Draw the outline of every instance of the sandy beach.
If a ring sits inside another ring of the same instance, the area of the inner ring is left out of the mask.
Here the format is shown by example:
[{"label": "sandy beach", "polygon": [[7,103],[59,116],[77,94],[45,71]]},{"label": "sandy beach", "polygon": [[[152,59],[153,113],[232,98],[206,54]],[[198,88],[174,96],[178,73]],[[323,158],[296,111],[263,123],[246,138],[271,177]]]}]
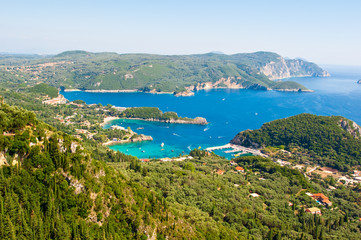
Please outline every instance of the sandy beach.
[{"label": "sandy beach", "polygon": [[64,92],[76,92],[81,91],[83,90],[77,89],[64,89]]},{"label": "sandy beach", "polygon": [[105,117],[102,124],[100,125],[103,126],[114,120],[121,119],[118,117],[108,116],[110,117]]}]

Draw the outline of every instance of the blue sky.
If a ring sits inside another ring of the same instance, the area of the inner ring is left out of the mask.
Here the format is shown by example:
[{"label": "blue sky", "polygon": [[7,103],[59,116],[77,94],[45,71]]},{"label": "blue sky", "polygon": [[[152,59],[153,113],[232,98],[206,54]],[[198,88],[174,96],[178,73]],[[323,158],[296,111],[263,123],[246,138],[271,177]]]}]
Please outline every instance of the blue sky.
[{"label": "blue sky", "polygon": [[0,52],[52,54],[68,50],[79,49],[97,52],[106,51],[122,53],[188,54],[221,51],[227,54],[243,52],[266,51],[276,52],[285,57],[300,57],[321,64],[361,65],[361,1],[310,0],[294,1],[290,0],[216,1],[189,0],[147,1],[134,0],[122,1],[91,1],[74,0],[22,1],[14,0],[8,1],[0,0]]}]

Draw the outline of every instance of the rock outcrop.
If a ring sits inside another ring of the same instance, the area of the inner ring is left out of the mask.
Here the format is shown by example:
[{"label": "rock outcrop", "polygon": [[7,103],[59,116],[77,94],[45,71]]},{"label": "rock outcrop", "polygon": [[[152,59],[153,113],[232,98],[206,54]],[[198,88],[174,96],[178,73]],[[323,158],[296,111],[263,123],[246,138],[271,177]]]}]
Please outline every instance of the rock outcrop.
[{"label": "rock outcrop", "polygon": [[150,136],[145,135],[141,134],[139,135],[134,135],[130,138],[130,142],[134,142],[149,141],[153,141],[153,138]]},{"label": "rock outcrop", "polygon": [[322,69],[315,64],[310,62],[307,62],[301,59],[296,59],[288,60],[290,59],[285,60],[283,57],[279,56],[276,61],[272,61],[260,67],[259,71],[267,76],[271,80],[282,79],[294,77],[327,77],[331,75],[328,72]]},{"label": "rock outcrop", "polygon": [[361,136],[361,127],[357,124],[354,122],[350,120],[345,119],[341,119],[339,122],[339,124],[344,130],[348,132],[353,136],[356,138],[360,138]]},{"label": "rock outcrop", "polygon": [[211,89],[224,88],[235,89],[239,89],[246,88],[239,83],[238,84],[237,80],[241,80],[241,77],[236,77],[238,78],[233,77],[230,77],[226,78],[220,78],[218,81],[214,82],[207,82],[199,83],[190,90],[204,90]]},{"label": "rock outcrop", "polygon": [[190,91],[186,90],[188,91],[185,91],[174,93],[174,96],[178,97],[193,96],[195,95],[194,92]]},{"label": "rock outcrop", "polygon": [[0,166],[4,166],[2,165],[8,166],[9,165],[3,153],[1,151],[0,153]]}]

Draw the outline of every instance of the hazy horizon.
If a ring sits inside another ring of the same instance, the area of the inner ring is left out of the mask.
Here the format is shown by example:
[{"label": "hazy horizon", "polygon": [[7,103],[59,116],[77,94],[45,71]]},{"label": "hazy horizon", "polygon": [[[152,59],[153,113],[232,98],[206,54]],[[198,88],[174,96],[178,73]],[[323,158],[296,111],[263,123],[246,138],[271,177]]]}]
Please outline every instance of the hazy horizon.
[{"label": "hazy horizon", "polygon": [[180,2],[160,1],[117,1],[109,0],[100,2],[94,1],[52,1],[36,0],[31,2],[23,1],[3,2],[0,18],[2,33],[0,40],[0,52],[19,54],[57,54],[65,51],[78,49],[93,52],[140,53],[168,55],[180,55],[199,54],[218,51],[228,54],[245,53],[261,51],[274,52],[284,57],[293,58],[302,58],[322,65],[361,65],[361,46],[358,41],[361,37],[361,17],[358,12],[361,7],[361,2],[353,0],[345,2],[320,0],[316,2],[309,0],[298,2],[277,0],[273,1],[262,0],[247,2],[227,0],[222,2],[214,1],[184,1]]}]

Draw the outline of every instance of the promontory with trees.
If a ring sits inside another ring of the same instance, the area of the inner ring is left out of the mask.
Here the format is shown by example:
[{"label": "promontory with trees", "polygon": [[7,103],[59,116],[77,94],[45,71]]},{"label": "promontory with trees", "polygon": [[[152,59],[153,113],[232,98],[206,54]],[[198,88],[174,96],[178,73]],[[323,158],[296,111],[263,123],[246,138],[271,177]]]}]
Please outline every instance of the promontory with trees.
[{"label": "promontory with trees", "polygon": [[156,121],[170,123],[193,124],[197,124],[204,125],[208,124],[208,123],[205,118],[199,117],[194,118],[194,119],[183,117],[179,117],[176,112],[165,112],[163,113],[159,108],[153,107],[132,107],[124,110],[120,115],[120,117],[124,118],[133,119],[137,119],[149,121]]},{"label": "promontory with trees", "polygon": [[295,152],[294,160],[298,162],[307,160],[321,165],[335,168],[345,172],[349,171],[352,168],[361,165],[361,128],[354,122],[343,117],[337,116],[320,116],[309,114],[302,114],[266,123],[259,129],[255,130],[248,130],[241,132],[235,136],[231,143],[264,150],[268,147],[280,147],[290,152]]}]

